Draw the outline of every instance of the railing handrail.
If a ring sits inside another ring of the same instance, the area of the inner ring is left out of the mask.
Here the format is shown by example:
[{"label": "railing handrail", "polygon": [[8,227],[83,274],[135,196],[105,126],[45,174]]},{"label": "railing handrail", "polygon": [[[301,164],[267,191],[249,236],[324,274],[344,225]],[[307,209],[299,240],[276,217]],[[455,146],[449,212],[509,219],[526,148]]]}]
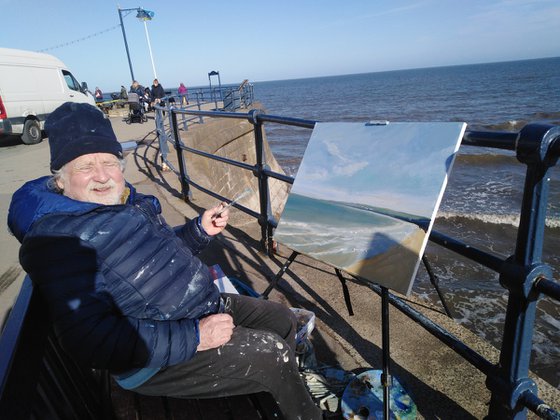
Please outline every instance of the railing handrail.
[{"label": "railing handrail", "polygon": [[[546,214],[547,189],[545,180],[548,169],[555,165],[560,155],[560,127],[546,124],[530,124],[517,132],[467,131],[463,138],[463,145],[503,149],[515,151],[519,161],[528,166],[515,255],[508,258],[498,256],[471,246],[436,231],[431,232],[429,240],[500,273],[500,284],[510,291],[499,364],[494,365],[437,325],[420,314],[396,296],[390,295],[390,302],[433,334],[484,373],[487,377],[487,384],[492,396],[489,411],[490,418],[525,418],[527,408],[544,418],[559,418],[560,413],[552,409],[537,397],[537,384],[527,376],[536,303],[542,293],[560,302],[560,284],[553,280],[550,268],[540,260]],[[278,222],[271,216],[268,189],[268,178],[274,178],[292,184],[295,178],[272,171],[263,164],[263,124],[268,122],[308,128],[313,128],[317,121],[269,115],[259,110],[252,110],[247,113],[168,108],[171,130],[180,168],[179,174],[185,200],[189,200],[189,184],[221,200],[226,198],[197,184],[184,172],[183,151],[236,166],[255,173],[259,181],[260,214],[236,203],[235,207],[258,219],[261,226],[261,243],[270,253],[272,249],[272,233]],[[183,145],[176,115],[193,115],[202,121],[203,117],[243,119],[253,124],[257,148],[256,165],[250,165],[224,157],[220,157]]]}]

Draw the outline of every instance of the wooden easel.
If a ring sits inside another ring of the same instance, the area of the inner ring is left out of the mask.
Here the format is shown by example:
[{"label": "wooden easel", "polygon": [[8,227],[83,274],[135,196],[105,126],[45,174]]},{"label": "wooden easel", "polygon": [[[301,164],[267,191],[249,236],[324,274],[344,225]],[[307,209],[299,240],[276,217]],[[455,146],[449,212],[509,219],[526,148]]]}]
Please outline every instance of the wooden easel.
[{"label": "wooden easel", "polygon": [[[381,291],[381,309],[382,331],[382,369],[381,382],[383,389],[383,401],[384,419],[390,419],[390,391],[392,384],[392,378],[390,372],[390,330],[389,307],[389,289],[383,286],[379,286]],[[271,291],[275,288],[284,274],[300,253],[296,251],[293,251],[262,294],[260,298],[267,299]],[[422,260],[429,275],[431,283],[435,288],[447,314],[451,317],[451,314],[444,300],[438,285],[438,280],[432,270],[426,257],[422,255]],[[345,302],[350,316],[354,316],[349,291],[346,281],[340,269],[334,268],[336,274],[341,283]]]}]

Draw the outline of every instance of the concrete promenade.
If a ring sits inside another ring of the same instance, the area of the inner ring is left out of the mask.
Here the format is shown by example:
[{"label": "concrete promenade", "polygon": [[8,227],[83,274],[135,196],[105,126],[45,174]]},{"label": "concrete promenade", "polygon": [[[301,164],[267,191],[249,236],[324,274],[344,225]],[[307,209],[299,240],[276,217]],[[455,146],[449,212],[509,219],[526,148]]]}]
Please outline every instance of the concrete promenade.
[{"label": "concrete promenade", "polygon": [[[338,365],[347,370],[368,369],[381,369],[381,316],[380,299],[373,291],[349,279],[348,284],[355,315],[350,317],[346,309],[339,280],[331,267],[299,255],[269,298],[294,307],[303,307],[314,312],[317,317],[316,329],[312,337],[319,362]],[[417,405],[420,419],[481,419],[486,415],[490,398],[483,374],[403,314],[390,307],[392,372],[409,392]],[[163,172],[159,162],[153,113],[147,123],[127,125],[118,117],[112,117],[111,122],[120,141],[135,140],[139,145],[127,158],[126,177],[140,192],[157,196],[161,201],[165,219],[172,225],[178,225],[194,217],[205,208],[216,205],[215,199],[193,189],[191,203],[182,202],[177,175],[172,172]],[[257,222],[233,208],[228,229],[216,239],[200,257],[209,265],[218,263],[227,275],[241,279],[261,293],[291,253],[280,245],[278,255],[270,259],[258,249],[260,229]],[[47,139],[34,146],[16,145],[1,148],[0,210],[4,224],[11,195],[23,182],[49,173],[49,154]],[[17,294],[23,275],[17,257],[19,244],[5,229],[0,229],[0,318],[4,318]],[[497,362],[498,351],[445,316],[440,308],[430,308],[412,298],[406,299],[414,308],[422,312],[460,338],[467,344],[492,362]],[[541,397],[558,409],[560,405],[560,392],[537,378]],[[188,129],[210,139],[220,130],[219,124],[203,124]],[[171,149],[169,157],[172,162],[177,162]]]}]

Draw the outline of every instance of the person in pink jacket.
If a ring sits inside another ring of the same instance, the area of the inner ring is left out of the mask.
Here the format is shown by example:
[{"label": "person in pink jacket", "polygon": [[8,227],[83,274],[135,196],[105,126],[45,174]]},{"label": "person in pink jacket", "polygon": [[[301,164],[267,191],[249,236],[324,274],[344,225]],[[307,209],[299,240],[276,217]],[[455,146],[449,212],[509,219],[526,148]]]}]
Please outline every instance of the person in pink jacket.
[{"label": "person in pink jacket", "polygon": [[181,82],[179,87],[178,90],[178,94],[181,99],[181,102],[182,106],[187,105],[189,104],[188,97],[188,91],[185,85]]}]

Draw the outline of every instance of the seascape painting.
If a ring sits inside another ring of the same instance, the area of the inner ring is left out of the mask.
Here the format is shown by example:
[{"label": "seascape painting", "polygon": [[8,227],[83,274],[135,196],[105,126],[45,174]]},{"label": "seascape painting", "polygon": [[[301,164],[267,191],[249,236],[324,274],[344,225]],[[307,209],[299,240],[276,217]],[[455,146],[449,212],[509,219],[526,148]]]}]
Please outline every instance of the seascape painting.
[{"label": "seascape painting", "polygon": [[275,234],[275,240],[294,250],[364,279],[404,294],[409,295],[457,151],[466,127],[466,123],[452,122],[430,123],[316,123]]}]

